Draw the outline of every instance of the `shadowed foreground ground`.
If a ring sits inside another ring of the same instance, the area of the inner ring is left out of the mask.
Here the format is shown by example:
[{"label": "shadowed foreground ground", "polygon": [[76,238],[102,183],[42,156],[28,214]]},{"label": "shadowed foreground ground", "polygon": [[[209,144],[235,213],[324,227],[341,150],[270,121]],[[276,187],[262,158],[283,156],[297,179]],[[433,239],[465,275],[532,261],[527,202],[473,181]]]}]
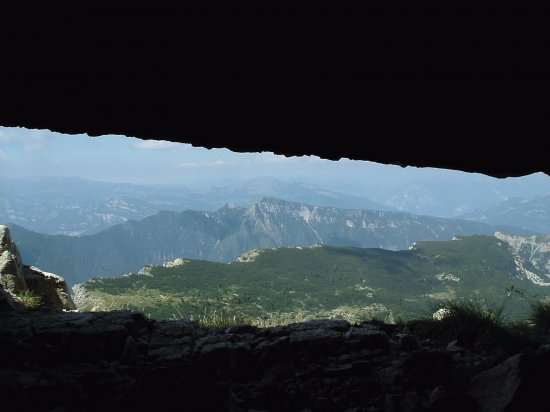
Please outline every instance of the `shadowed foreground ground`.
[{"label": "shadowed foreground ground", "polygon": [[138,410],[259,411],[432,411],[467,410],[471,411],[542,410],[545,395],[542,376],[550,368],[550,347],[539,344],[535,347],[510,348],[473,346],[469,350],[454,342],[428,338],[418,325],[387,325],[380,322],[365,322],[356,326],[340,320],[322,320],[262,329],[246,325],[220,329],[206,329],[187,321],[155,322],[136,312],[77,313],[36,310],[2,312],[0,320],[0,396],[14,400],[15,410],[52,411]]}]

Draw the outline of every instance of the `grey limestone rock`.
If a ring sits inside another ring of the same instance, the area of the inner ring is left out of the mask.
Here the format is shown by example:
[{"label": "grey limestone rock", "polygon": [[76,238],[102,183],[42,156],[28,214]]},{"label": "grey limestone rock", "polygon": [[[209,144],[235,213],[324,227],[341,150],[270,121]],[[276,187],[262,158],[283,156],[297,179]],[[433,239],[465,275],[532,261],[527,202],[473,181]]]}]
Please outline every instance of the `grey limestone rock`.
[{"label": "grey limestone rock", "polygon": [[33,292],[41,298],[42,306],[59,310],[75,310],[76,307],[70,296],[67,285],[63,278],[51,273],[44,272],[37,268],[23,264],[21,258],[18,248],[12,240],[9,228],[4,225],[0,225],[0,309],[11,309],[15,307],[13,298],[22,292],[29,291]]},{"label": "grey limestone rock", "polygon": [[23,275],[29,290],[31,290],[40,296],[45,305],[52,308],[62,310],[75,310],[76,307],[69,293],[67,285],[63,278],[54,274],[42,271],[36,267],[23,265]]},{"label": "grey limestone rock", "polygon": [[23,267],[18,249],[13,241],[12,241],[9,228],[4,225],[0,225],[0,286],[6,291],[13,294],[28,289],[23,275]]}]

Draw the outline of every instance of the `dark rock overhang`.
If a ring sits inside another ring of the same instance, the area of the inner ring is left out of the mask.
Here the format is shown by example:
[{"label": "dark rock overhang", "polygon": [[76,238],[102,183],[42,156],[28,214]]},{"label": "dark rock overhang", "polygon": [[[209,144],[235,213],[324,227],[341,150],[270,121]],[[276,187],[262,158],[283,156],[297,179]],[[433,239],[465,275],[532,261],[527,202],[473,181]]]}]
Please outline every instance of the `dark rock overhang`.
[{"label": "dark rock overhang", "polygon": [[[184,142],[203,147],[225,147],[235,151],[271,151],[288,155],[316,155],[329,159],[350,158],[402,165],[441,167],[502,177],[523,175],[541,171],[550,174],[550,163],[544,147],[548,134],[547,65],[541,56],[547,55],[547,44],[533,34],[532,42],[515,34],[502,44],[489,42],[489,28],[482,32],[474,19],[470,21],[478,30],[456,34],[441,21],[428,14],[429,22],[438,22],[439,32],[421,32],[414,41],[404,28],[380,40],[375,49],[368,34],[336,44],[317,42],[305,48],[304,35],[268,36],[265,29],[258,40],[253,32],[236,35],[230,31],[199,32],[192,42],[179,37],[181,22],[162,11],[149,17],[145,9],[131,16],[130,30],[154,22],[147,34],[115,41],[108,36],[114,26],[124,33],[126,18],[124,11],[113,14],[104,10],[87,19],[72,21],[72,28],[96,29],[101,22],[101,30],[91,31],[83,41],[71,39],[75,30],[55,32],[53,45],[68,40],[67,54],[46,47],[57,24],[49,23],[47,30],[36,33],[34,48],[26,49],[27,44],[12,37],[11,46],[20,52],[3,67],[0,125],[45,129],[69,134],[86,133],[90,135],[114,134]],[[369,14],[368,24],[353,20],[353,29],[381,28],[380,15],[387,24],[392,16],[380,11]],[[234,11],[223,11],[214,20],[215,25],[235,16]],[[207,11],[192,15],[194,20],[213,22]],[[409,25],[417,21],[405,13],[395,21]],[[343,19],[335,27],[347,27]],[[246,47],[236,41],[247,39]],[[501,26],[508,27],[498,15]],[[202,13],[210,18],[201,20]]]}]

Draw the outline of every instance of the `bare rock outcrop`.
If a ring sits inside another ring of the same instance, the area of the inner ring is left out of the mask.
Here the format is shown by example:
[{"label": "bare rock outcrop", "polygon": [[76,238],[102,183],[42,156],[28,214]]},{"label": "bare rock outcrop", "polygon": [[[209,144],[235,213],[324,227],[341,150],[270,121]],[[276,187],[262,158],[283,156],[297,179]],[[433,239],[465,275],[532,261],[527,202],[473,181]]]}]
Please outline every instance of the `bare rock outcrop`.
[{"label": "bare rock outcrop", "polygon": [[17,293],[27,289],[27,286],[23,274],[23,267],[18,249],[12,240],[8,226],[0,225],[0,286],[7,292],[12,293]]},{"label": "bare rock outcrop", "polygon": [[51,273],[44,272],[37,268],[32,266],[24,265],[17,247],[11,238],[10,232],[8,227],[4,225],[0,225],[0,309],[12,309],[16,307],[17,296],[26,291],[32,292],[40,298],[41,305],[48,308],[63,310],[74,310],[76,307],[70,296],[67,285],[63,278]]},{"label": "bare rock outcrop", "polygon": [[75,304],[71,298],[65,280],[61,277],[52,273],[44,272],[37,268],[32,266],[23,265],[23,270],[24,278],[29,289],[33,291],[41,297],[44,304],[49,307],[68,310],[75,310],[76,308]]}]

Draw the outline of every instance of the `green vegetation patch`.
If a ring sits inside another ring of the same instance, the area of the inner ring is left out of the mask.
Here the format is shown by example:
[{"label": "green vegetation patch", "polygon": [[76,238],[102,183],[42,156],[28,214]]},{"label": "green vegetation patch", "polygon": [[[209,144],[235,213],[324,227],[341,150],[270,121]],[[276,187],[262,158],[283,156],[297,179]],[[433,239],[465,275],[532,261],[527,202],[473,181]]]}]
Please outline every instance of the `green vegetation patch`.
[{"label": "green vegetation patch", "polygon": [[506,309],[507,315],[513,317],[525,316],[529,312],[533,298],[539,296],[542,289],[518,275],[513,257],[508,250],[507,244],[489,236],[474,236],[446,242],[420,242],[407,252],[332,246],[266,249],[250,258],[228,264],[190,259],[183,265],[169,267],[151,266],[145,275],[134,274],[118,278],[103,278],[90,280],[82,285],[87,295],[82,310],[105,310],[122,308],[139,310],[156,319],[191,318],[207,323],[242,322],[264,325],[285,323],[322,317],[345,319],[353,323],[373,317],[391,322],[430,316],[430,304],[447,301],[454,298],[478,298],[479,293],[493,301],[507,300]]},{"label": "green vegetation patch", "polygon": [[37,308],[41,306],[43,302],[41,297],[33,291],[29,290],[24,290],[15,295],[15,299],[26,307],[29,308]]}]

